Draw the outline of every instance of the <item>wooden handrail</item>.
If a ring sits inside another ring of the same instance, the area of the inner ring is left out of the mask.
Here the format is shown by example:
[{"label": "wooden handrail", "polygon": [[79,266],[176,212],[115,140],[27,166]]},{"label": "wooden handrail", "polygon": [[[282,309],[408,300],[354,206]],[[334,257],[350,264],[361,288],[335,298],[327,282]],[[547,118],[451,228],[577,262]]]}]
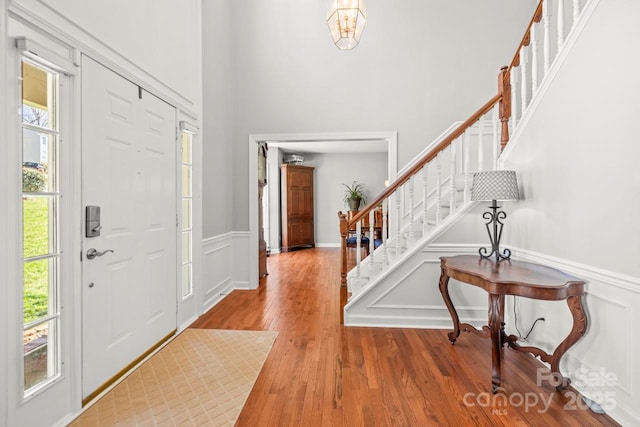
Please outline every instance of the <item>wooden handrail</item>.
[{"label": "wooden handrail", "polygon": [[[521,47],[530,45],[531,30],[532,26],[536,23],[540,22],[542,18],[543,10],[543,6],[544,0],[540,0],[532,18],[527,28],[521,41],[516,50],[516,52],[505,74],[504,78],[509,79],[510,71],[515,67],[519,66],[520,62],[520,57]],[[505,83],[509,83],[506,80]]]},{"label": "wooden handrail", "polygon": [[498,93],[472,115],[464,122],[457,127],[446,137],[441,142],[428,152],[410,168],[406,171],[388,187],[371,202],[349,220],[348,225],[350,228],[365,217],[370,211],[376,207],[406,182],[429,162],[436,157],[437,154],[449,146],[454,140],[460,136],[472,125],[495,106],[502,98],[502,94]]}]

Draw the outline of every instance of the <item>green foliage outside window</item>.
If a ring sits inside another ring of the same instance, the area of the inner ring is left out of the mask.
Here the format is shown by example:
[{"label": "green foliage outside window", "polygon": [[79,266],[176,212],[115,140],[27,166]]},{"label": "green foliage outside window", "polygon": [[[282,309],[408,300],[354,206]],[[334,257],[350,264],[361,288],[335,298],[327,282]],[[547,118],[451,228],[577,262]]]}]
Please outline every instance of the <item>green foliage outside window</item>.
[{"label": "green foliage outside window", "polygon": [[47,179],[45,174],[37,169],[28,167],[22,167],[23,192],[40,192],[44,190],[46,186]]}]

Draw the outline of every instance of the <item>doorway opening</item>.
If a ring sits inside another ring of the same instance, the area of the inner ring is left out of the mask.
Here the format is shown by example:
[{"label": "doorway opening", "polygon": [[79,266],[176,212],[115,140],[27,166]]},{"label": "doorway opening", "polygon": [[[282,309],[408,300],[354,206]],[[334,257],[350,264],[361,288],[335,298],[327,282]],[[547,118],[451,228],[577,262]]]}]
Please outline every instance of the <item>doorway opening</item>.
[{"label": "doorway opening", "polygon": [[[397,176],[397,131],[389,132],[333,133],[305,134],[262,134],[249,136],[249,244],[249,288],[254,289],[258,287],[259,278],[258,267],[259,228],[258,187],[258,169],[256,153],[257,146],[262,143],[267,143],[270,148],[274,147],[284,152],[329,153],[364,153],[373,151],[375,146],[386,146],[387,158],[386,173],[387,179],[392,180]],[[270,207],[269,223],[279,222],[279,218],[274,218],[274,213],[280,204],[272,196],[269,203]],[[271,189],[270,193],[274,194],[279,190],[279,186],[271,179]],[[270,241],[274,242],[274,231],[279,228],[273,225],[270,229]],[[271,162],[271,177],[277,176],[278,171]],[[271,253],[278,253],[274,244],[270,248]],[[275,150],[269,150],[269,156],[275,155]]]}]

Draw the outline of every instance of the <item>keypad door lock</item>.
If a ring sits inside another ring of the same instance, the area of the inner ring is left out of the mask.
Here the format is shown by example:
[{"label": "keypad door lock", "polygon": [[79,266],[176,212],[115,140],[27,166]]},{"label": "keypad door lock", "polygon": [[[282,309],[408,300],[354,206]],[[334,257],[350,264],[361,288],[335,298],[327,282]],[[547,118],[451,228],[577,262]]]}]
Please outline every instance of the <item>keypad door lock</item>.
[{"label": "keypad door lock", "polygon": [[102,229],[100,215],[100,206],[87,205],[85,214],[86,214],[85,220],[86,226],[85,234],[87,238],[97,237],[101,235],[100,230]]}]

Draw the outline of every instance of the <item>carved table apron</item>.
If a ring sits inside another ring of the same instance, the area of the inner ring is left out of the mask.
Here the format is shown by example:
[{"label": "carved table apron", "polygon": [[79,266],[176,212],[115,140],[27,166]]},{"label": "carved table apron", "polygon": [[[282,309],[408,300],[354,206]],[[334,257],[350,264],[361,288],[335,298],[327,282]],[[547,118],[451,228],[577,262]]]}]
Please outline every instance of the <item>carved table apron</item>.
[{"label": "carved table apron", "polygon": [[[453,321],[453,331],[448,333],[449,340],[454,344],[461,331],[472,332],[483,337],[490,337],[492,342],[492,390],[495,394],[500,386],[501,351],[504,344],[518,351],[531,353],[550,365],[557,390],[566,388],[571,380],[562,376],[559,369],[560,359],[569,348],[584,335],[587,327],[587,321],[583,308],[581,298],[584,293],[584,282],[555,269],[532,263],[510,260],[496,261],[492,259],[481,258],[477,255],[460,255],[449,257],[441,257],[441,273],[439,288]],[[551,355],[539,348],[531,346],[520,346],[515,335],[507,336],[504,330],[504,295],[511,295],[541,300],[566,300],[573,318],[573,326],[567,337],[562,341]],[[467,323],[460,323],[456,310],[449,296],[448,285],[450,278],[482,288],[489,294],[488,317],[488,325],[479,330]]]}]

